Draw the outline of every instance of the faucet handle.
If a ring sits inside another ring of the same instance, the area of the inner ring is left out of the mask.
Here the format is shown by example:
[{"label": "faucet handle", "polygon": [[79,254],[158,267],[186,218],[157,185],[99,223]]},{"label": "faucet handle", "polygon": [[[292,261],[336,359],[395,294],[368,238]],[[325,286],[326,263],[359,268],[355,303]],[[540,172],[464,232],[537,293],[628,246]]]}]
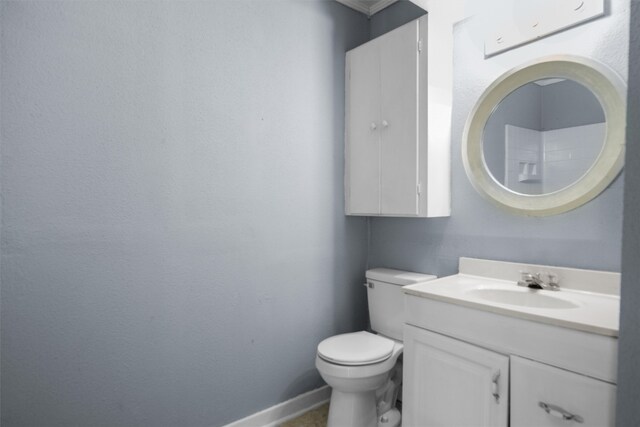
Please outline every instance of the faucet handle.
[{"label": "faucet handle", "polygon": [[543,273],[547,280],[547,284],[551,286],[552,287],[558,287],[559,282],[557,274],[550,272],[547,272]]},{"label": "faucet handle", "polygon": [[538,273],[533,273],[526,271],[520,271],[522,281],[532,282],[539,283],[541,280],[541,273],[537,272]]},{"label": "faucet handle", "polygon": [[520,271],[521,278],[517,283],[518,286],[526,287],[530,287],[534,282],[535,284],[535,276],[531,273],[527,271]]},{"label": "faucet handle", "polygon": [[523,281],[528,281],[533,279],[533,274],[527,271],[521,270],[520,273],[522,282]]}]

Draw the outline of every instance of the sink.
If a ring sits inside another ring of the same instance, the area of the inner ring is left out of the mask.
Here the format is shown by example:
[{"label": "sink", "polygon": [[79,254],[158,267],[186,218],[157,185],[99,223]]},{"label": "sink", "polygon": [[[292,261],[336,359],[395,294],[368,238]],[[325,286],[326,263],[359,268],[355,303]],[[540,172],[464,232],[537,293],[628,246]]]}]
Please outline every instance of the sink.
[{"label": "sink", "polygon": [[469,296],[478,298],[484,300],[502,304],[506,304],[524,307],[551,309],[567,309],[578,308],[579,305],[571,301],[540,293],[541,291],[524,289],[522,290],[515,290],[484,288],[477,288],[466,291]]},{"label": "sink", "polygon": [[[603,335],[616,337],[618,335],[620,299],[619,295],[620,277],[619,273],[497,261],[461,258],[458,274],[407,286],[402,289],[405,294],[431,299],[506,316]],[[518,286],[517,282],[523,271],[534,272],[550,272],[560,278],[560,289],[556,291],[543,289],[539,290]]]}]

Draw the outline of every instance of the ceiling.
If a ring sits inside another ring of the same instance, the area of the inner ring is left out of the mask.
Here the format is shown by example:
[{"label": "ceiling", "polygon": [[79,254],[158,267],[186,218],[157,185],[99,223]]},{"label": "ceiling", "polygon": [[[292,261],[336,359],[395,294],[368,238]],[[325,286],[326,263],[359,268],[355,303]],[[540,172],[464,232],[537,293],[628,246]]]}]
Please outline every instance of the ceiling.
[{"label": "ceiling", "polygon": [[399,0],[335,0],[340,3],[367,15],[370,16],[385,8],[398,1]]}]

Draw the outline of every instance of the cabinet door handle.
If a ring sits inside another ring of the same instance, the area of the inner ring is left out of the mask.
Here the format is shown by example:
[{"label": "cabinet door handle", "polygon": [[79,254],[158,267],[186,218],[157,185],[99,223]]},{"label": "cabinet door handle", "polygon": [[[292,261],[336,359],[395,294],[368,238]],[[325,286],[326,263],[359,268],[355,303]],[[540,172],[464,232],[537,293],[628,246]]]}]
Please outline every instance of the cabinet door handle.
[{"label": "cabinet door handle", "polygon": [[373,131],[377,129],[377,126],[375,122],[372,122],[370,125],[370,130]]},{"label": "cabinet door handle", "polygon": [[501,373],[499,369],[492,375],[491,384],[491,392],[494,398],[496,403],[499,403],[500,396],[499,391],[499,383],[498,383],[500,376]]},{"label": "cabinet door handle", "polygon": [[538,405],[548,414],[557,418],[567,421],[574,421],[578,423],[583,423],[583,418],[578,415],[569,413],[560,407],[555,405],[550,404],[540,401]]}]

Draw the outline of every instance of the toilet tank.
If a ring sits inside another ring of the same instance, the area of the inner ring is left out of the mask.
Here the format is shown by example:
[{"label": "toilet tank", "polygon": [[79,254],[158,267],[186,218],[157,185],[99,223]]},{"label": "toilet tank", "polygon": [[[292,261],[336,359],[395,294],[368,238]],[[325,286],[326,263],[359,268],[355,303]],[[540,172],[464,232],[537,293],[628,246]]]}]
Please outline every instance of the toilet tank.
[{"label": "toilet tank", "polygon": [[437,276],[384,268],[368,269],[366,273],[367,282],[369,315],[372,330],[387,337],[402,341],[403,337],[402,331],[405,318],[404,313],[404,299],[402,290],[403,286],[415,284],[435,279]]}]

